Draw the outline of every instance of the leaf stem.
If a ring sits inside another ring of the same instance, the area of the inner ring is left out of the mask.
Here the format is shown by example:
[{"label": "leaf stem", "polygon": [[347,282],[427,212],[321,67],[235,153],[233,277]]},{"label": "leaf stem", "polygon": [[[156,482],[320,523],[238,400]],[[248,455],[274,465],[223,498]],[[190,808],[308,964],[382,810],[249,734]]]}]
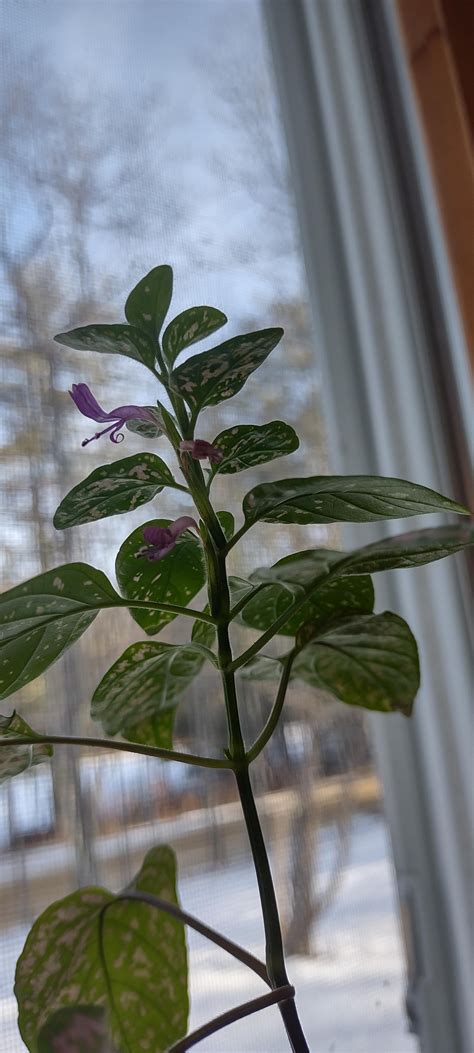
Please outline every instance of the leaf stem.
[{"label": "leaf stem", "polygon": [[271,987],[265,964],[243,948],[219,932],[213,929],[175,904],[167,901],[141,890],[127,890],[118,895],[102,909],[107,910],[118,900],[135,900],[144,902],[178,919],[205,937],[240,961],[259,976],[267,985]]},{"label": "leaf stem", "polygon": [[167,1053],[183,1053],[219,1030],[235,1022],[272,1005],[294,997],[294,988],[290,985],[285,985],[266,994],[253,999],[221,1014],[192,1032],[169,1048]]},{"label": "leaf stem", "polygon": [[255,598],[258,593],[270,583],[267,582],[262,582],[254,588],[246,593],[235,605],[230,611],[229,616],[229,621],[233,621],[249,601]]},{"label": "leaf stem", "polygon": [[231,663],[230,670],[234,672],[244,665],[266,645],[286,622],[305,605],[308,600],[319,587],[330,576],[330,571],[324,571],[313,583],[310,588],[306,590],[304,594],[292,603],[253,644],[236,659]]},{"label": "leaf stem", "polygon": [[245,521],[241,528],[239,529],[227,543],[225,550],[226,556],[230,551],[241,539],[250,528],[253,524],[253,522]]},{"label": "leaf stem", "polygon": [[269,717],[264,727],[251,748],[247,753],[247,762],[252,763],[265,747],[277,725],[285,699],[295,653],[293,650],[286,657],[283,663],[283,668],[277,695]]},{"label": "leaf stem", "polygon": [[78,737],[63,735],[40,735],[35,733],[35,736],[18,736],[14,735],[0,739],[0,748],[19,745],[59,744],[94,747],[119,750],[182,763],[210,768],[233,769],[233,762],[229,759],[222,760],[217,758],[203,757],[183,752],[154,747],[131,742],[118,741],[111,739],[88,737]]}]

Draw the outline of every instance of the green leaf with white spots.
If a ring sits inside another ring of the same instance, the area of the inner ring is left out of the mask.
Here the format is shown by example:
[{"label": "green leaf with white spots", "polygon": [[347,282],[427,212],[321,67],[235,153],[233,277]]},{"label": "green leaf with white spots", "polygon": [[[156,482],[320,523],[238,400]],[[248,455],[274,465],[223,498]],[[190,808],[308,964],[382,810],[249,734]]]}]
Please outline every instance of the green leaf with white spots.
[{"label": "green leaf with white spots", "polygon": [[[15,991],[18,1003],[20,1033],[30,1053],[44,1053],[40,1044],[55,1013],[83,1005],[104,1010],[108,1037],[121,1053],[163,1053],[186,1032],[189,1007],[187,989],[187,958],[184,929],[181,922],[147,903],[121,898],[102,888],[88,886],[49,906],[33,925],[17,965]],[[177,902],[175,856],[169,847],[162,846],[149,850],[139,873],[127,891],[145,892],[173,903]]]},{"label": "green leaf with white spots", "polygon": [[465,524],[414,531],[382,539],[350,553],[334,568],[334,574],[353,575],[405,568],[414,568],[446,557],[466,548],[474,543],[474,525]]},{"label": "green leaf with white spots", "polygon": [[370,576],[346,577],[328,576],[344,554],[335,550],[317,549],[295,553],[280,560],[271,568],[259,568],[251,574],[251,580],[255,585],[269,583],[262,591],[248,601],[240,615],[241,622],[249,627],[264,631],[291,606],[295,598],[302,596],[321,577],[321,584],[312,596],[279,630],[280,635],[294,636],[307,621],[320,627],[338,618],[358,613],[364,614],[372,612],[374,604],[374,591]]},{"label": "green leaf with white spots", "polygon": [[[216,626],[211,623],[196,619],[193,625],[191,637],[193,642],[198,643],[208,648],[212,648],[215,644],[217,636]],[[204,609],[204,613],[209,613],[209,606],[207,603]]]},{"label": "green leaf with white spots", "polygon": [[133,433],[145,438],[150,439],[158,438],[163,432],[161,416],[156,406],[147,406],[146,409],[152,414],[155,419],[155,423],[149,420],[139,419],[140,418],[128,420],[125,423],[126,428]]},{"label": "green leaf with white spots", "polygon": [[226,324],[228,320],[225,314],[217,309],[207,306],[198,306],[187,309],[177,316],[167,327],[163,335],[162,346],[164,356],[170,369],[172,368],[176,359],[181,352],[193,344],[208,337],[213,333]]},{"label": "green leaf with white spots", "polygon": [[75,563],[60,566],[12,589],[0,596],[0,698],[6,697],[36,678],[59,658],[62,653],[84,633],[102,608],[124,605],[103,572],[82,563]]},{"label": "green leaf with white spots", "polygon": [[[168,519],[152,519],[133,531],[121,546],[116,559],[116,575],[121,592],[126,600],[141,600],[168,603],[184,606],[198,593],[205,583],[205,574],[201,544],[189,530],[180,535],[170,553],[158,561],[151,561],[140,554],[144,546],[143,531],[146,526],[169,526],[172,521]],[[158,610],[154,611],[135,609],[131,607],[130,613],[136,622],[150,635],[154,635],[177,616],[172,613]]]},{"label": "green leaf with white spots", "polygon": [[455,502],[423,486],[402,480],[373,476],[317,476],[305,478],[296,478],[261,484],[251,490],[244,498],[243,507],[245,518],[250,522],[261,520],[268,522],[297,523],[365,522],[401,518],[437,512],[449,512],[468,515],[468,510]]},{"label": "green leaf with white spots", "polygon": [[218,449],[223,455],[223,459],[212,467],[212,475],[235,473],[292,453],[299,447],[299,440],[293,428],[281,421],[274,421],[261,426],[255,425],[246,425],[236,426],[220,433],[213,441],[212,445]]},{"label": "green leaf with white spots", "polygon": [[161,265],[152,269],[145,277],[141,279],[128,296],[125,307],[125,315],[128,322],[142,330],[149,332],[153,338],[158,339],[160,332],[171,302],[173,287],[173,275],[172,268],[168,265]]},{"label": "green leaf with white spots", "polygon": [[235,523],[234,516],[229,511],[220,511],[216,514],[227,541],[231,539],[234,533]]},{"label": "green leaf with white spots", "polygon": [[54,751],[50,744],[40,742],[30,745],[15,745],[15,739],[26,737],[35,737],[35,732],[15,711],[8,717],[0,715],[0,783],[9,779],[50,758]]},{"label": "green leaf with white spots", "polygon": [[58,530],[98,520],[110,516],[130,511],[151,500],[167,486],[176,486],[175,481],[168,467],[163,460],[153,454],[144,452],[102,466],[94,470],[89,476],[70,491],[59,505],[53,520],[54,525]]},{"label": "green leaf with white spots", "polygon": [[55,341],[63,345],[80,350],[89,350],[101,353],[119,354],[128,357],[141,363],[153,370],[156,357],[156,349],[152,339],[146,332],[141,331],[133,326],[122,324],[94,324],[58,334],[54,337]]},{"label": "green leaf with white spots", "polygon": [[99,1007],[82,1005],[72,1008],[68,1008],[59,1010],[53,1014],[42,1028],[38,1036],[38,1053],[70,1053],[120,1053],[117,1046],[112,1044],[107,1034],[108,1029],[104,1010]]},{"label": "green leaf with white spots", "polygon": [[92,698],[91,717],[101,723],[106,733],[111,735],[122,734],[130,738],[130,730],[162,712],[175,708],[186,689],[199,673],[206,659],[215,662],[215,656],[206,648],[197,643],[174,645],[158,642],[144,641],[130,645],[106,673],[96,689]]},{"label": "green leaf with white spots", "polygon": [[163,749],[171,749],[173,744],[173,736],[175,709],[167,709],[159,712],[148,718],[136,725],[130,727],[123,733],[123,737],[131,742],[156,747]]},{"label": "green leaf with white spots", "polygon": [[420,680],[418,655],[416,642],[406,622],[394,613],[386,612],[378,615],[372,614],[350,618],[318,634],[314,641],[306,645],[296,657],[292,669],[292,678],[298,678],[318,689],[328,692],[347,704],[385,712],[400,712],[409,717]]},{"label": "green leaf with white spots", "polygon": [[278,327],[238,336],[201,354],[191,357],[171,374],[170,381],[171,387],[185,399],[195,416],[199,410],[206,406],[215,405],[233,396],[241,389],[252,372],[262,364],[281,339],[284,331]]}]

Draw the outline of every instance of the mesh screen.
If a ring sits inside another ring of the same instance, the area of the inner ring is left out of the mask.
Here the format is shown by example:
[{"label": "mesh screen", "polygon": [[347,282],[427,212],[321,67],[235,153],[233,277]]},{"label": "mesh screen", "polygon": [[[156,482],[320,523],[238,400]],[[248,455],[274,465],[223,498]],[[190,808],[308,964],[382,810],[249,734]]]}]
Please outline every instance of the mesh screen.
[{"label": "mesh screen", "polygon": [[[127,360],[71,351],[52,342],[53,333],[93,321],[120,321],[127,292],[150,267],[169,261],[175,269],[174,314],[194,303],[214,303],[230,317],[229,334],[281,323],[287,332],[282,346],[236,400],[206,412],[209,438],[234,423],[287,419],[299,433],[302,445],[292,459],[216,483],[220,506],[239,514],[241,496],[253,483],[280,475],[324,473],[328,468],[317,353],[312,336],[290,179],[259,5],[255,0],[14,2],[2,6],[0,236],[1,297],[2,589],[64,561],[83,559],[113,575],[114,553],[130,531],[144,521],[142,511],[63,532],[54,531],[51,518],[62,496],[97,465],[141,448],[131,433],[118,451],[105,438],[82,449],[80,443],[95,427],[77,414],[66,392],[72,382],[86,381],[106,408],[128,402],[147,404],[157,398],[143,369]],[[256,766],[255,783],[281,904],[290,969],[310,1043],[333,1053],[406,1053],[415,1049],[403,1016],[404,969],[388,841],[364,716],[293,686],[280,729]],[[256,887],[232,779],[221,772],[198,772],[141,758],[80,752],[58,747],[52,762],[0,788],[0,938],[0,1046],[7,1053],[25,1049],[18,1035],[12,987],[15,961],[31,921],[50,902],[80,884],[101,882],[118,889],[129,880],[148,847],[163,840],[177,848],[182,904],[261,956],[262,932]],[[91,693],[110,664],[141,632],[125,611],[102,617],[56,667],[15,696],[15,705],[35,728],[85,734],[95,730],[88,713]],[[192,1025],[261,991],[259,982],[219,950],[190,934]],[[210,674],[190,689],[178,713],[177,742],[184,748],[209,752],[224,741],[223,708],[217,684]],[[264,527],[256,528],[233,558],[232,572],[244,573],[257,563],[271,563],[292,548],[340,544],[336,529]],[[278,1011],[272,1008],[202,1045],[207,1050],[284,1050],[286,1046]],[[241,707],[247,735],[259,731],[272,703],[268,684],[241,688]],[[174,518],[187,510],[182,494],[159,497],[160,514]],[[170,642],[186,638],[186,628],[172,624],[162,636]]]}]

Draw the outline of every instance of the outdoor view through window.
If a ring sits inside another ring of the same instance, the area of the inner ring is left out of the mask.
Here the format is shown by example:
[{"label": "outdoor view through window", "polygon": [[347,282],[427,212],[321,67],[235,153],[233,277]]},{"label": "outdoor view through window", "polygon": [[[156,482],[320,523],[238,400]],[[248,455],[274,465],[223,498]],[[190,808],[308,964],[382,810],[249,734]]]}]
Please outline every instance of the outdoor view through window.
[{"label": "outdoor view through window", "polygon": [[[54,333],[94,321],[120,321],[126,293],[153,265],[171,263],[176,278],[175,314],[193,304],[214,304],[230,318],[227,335],[280,325],[286,333],[271,362],[237,399],[210,410],[208,438],[235,423],[284,419],[294,425],[302,441],[298,452],[282,464],[282,474],[322,474],[329,470],[316,344],[312,333],[290,176],[262,14],[258,0],[72,0],[38,3],[6,1],[0,15],[3,60],[0,72],[1,179],[1,475],[2,591],[61,562],[84,560],[113,576],[113,552],[143,517],[141,511],[60,532],[52,527],[53,512],[66,492],[98,464],[135,452],[135,436],[127,431],[123,450],[104,441],[80,448],[95,428],[75,411],[67,392],[73,382],[87,382],[102,405],[152,402],[145,372],[123,357],[87,355],[52,342]],[[310,1045],[322,1053],[415,1053],[404,1010],[405,967],[389,842],[364,712],[320,698],[297,682],[291,688],[280,728],[255,767],[255,786],[281,906],[289,968]],[[32,921],[48,903],[83,883],[122,888],[136,871],[147,848],[162,841],[176,848],[182,906],[261,956],[263,937],[255,879],[231,774],[183,767],[133,755],[79,753],[63,746],[51,762],[0,786],[0,1046],[3,1053],[25,1050],[17,1030],[13,984],[15,963]],[[43,729],[53,708],[65,733],[91,734],[88,700],[105,670],[141,633],[124,611],[114,611],[99,633],[89,632],[48,674],[28,685],[14,701],[34,728]],[[261,991],[258,980],[209,942],[189,932],[192,1026]],[[207,753],[224,740],[223,710],[213,675],[191,688],[178,712],[177,747]],[[262,524],[234,555],[233,573],[276,560],[293,548],[341,545],[337,527],[289,527],[286,532]],[[202,1043],[203,1051],[284,1051],[288,1047],[276,1006]],[[259,730],[272,701],[266,684],[248,683],[242,691],[242,716],[247,731]],[[239,515],[241,492],[230,475],[217,482],[222,505]],[[187,513],[185,494],[162,492],[159,515],[175,517]],[[246,487],[273,477],[271,464],[247,472]],[[173,621],[162,637],[174,642],[181,631]]]}]

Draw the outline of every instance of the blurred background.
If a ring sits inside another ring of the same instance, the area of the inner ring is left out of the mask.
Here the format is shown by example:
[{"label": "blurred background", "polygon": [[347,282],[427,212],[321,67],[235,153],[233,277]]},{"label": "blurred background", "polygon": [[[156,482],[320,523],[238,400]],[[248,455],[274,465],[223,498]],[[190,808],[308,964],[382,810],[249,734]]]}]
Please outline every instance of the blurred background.
[{"label": "blurred background", "polygon": [[[286,143],[264,10],[258,0],[111,0],[4,4],[0,17],[2,49],[0,121],[1,281],[1,590],[63,562],[84,560],[113,575],[114,554],[130,532],[151,514],[151,508],[61,533],[54,530],[51,518],[64,493],[101,463],[140,451],[144,442],[129,432],[120,450],[104,439],[80,449],[95,426],[77,413],[67,393],[71,383],[86,382],[105,409],[125,403],[150,404],[158,397],[145,370],[128,360],[73,351],[52,342],[54,333],[95,321],[121,321],[127,292],[153,265],[171,263],[175,279],[172,315],[194,304],[211,303],[230,317],[222,339],[251,329],[282,325],[286,336],[276,352],[236,399],[207,411],[201,422],[208,441],[231,424],[285,419],[298,431],[302,445],[290,460],[215,482],[215,500],[238,517],[242,495],[254,484],[276,476],[334,472],[321,366],[321,347],[311,308]],[[414,1053],[418,1046],[405,1012],[406,969],[389,836],[366,715],[293,685],[280,727],[255,768],[255,789],[271,853],[293,983],[297,986],[302,1018],[312,1048],[329,1053]],[[256,887],[232,779],[223,772],[200,771],[145,758],[58,747],[51,762],[0,787],[0,1046],[7,1053],[22,1051],[12,990],[15,962],[31,922],[47,904],[80,884],[101,883],[117,889],[127,883],[150,845],[169,842],[177,850],[182,905],[261,955],[262,933]],[[89,715],[90,695],[108,667],[141,632],[125,611],[116,611],[100,620],[51,671],[2,706],[5,713],[15,706],[36,729],[97,735]],[[259,984],[213,946],[190,933],[192,1025],[260,991]],[[176,746],[196,752],[219,750],[225,733],[222,700],[209,673],[189,690],[177,713]],[[297,548],[344,545],[337,527],[278,528],[257,527],[233,553],[232,572],[244,574]],[[270,1010],[202,1045],[202,1050],[284,1050],[286,1041],[277,1010]],[[258,732],[272,704],[269,684],[241,683],[241,709],[248,736]],[[188,511],[184,495],[161,493],[154,513],[174,518]],[[175,622],[161,635],[171,642],[186,639],[186,627]]]}]

